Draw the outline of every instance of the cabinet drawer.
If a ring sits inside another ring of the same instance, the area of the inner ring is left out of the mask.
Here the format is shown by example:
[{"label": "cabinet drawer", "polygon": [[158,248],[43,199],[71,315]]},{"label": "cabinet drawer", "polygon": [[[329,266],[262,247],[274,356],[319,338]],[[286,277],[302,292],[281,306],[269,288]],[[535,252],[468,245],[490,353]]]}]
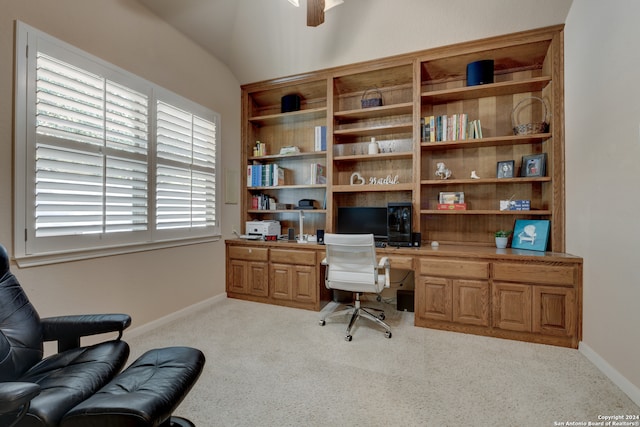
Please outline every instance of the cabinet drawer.
[{"label": "cabinet drawer", "polygon": [[241,247],[232,246],[228,248],[228,255],[230,259],[237,259],[253,261],[268,261],[268,248],[263,248]]},{"label": "cabinet drawer", "polygon": [[539,284],[574,285],[575,281],[575,271],[574,267],[568,266],[540,265],[514,264],[512,263],[496,263],[493,267],[493,275],[495,280],[524,283]]},{"label": "cabinet drawer", "polygon": [[[391,268],[396,269],[404,269],[413,270],[413,257],[403,256],[388,256]],[[379,262],[380,257],[378,257]]]},{"label": "cabinet drawer", "polygon": [[282,249],[271,249],[271,262],[287,264],[304,265],[316,265],[316,252],[314,251],[286,250]]},{"label": "cabinet drawer", "polygon": [[469,278],[484,279],[488,278],[488,274],[489,270],[487,262],[466,261],[431,259],[424,259],[420,259],[420,275],[439,276],[450,277]]}]

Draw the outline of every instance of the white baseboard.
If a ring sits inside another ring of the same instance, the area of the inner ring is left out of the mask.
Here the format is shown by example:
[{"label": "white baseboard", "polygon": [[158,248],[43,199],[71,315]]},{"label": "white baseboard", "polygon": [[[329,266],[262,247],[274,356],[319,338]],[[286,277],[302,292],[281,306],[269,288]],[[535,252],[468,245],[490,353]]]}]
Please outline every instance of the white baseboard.
[{"label": "white baseboard", "polygon": [[640,406],[640,388],[633,384],[590,347],[583,342],[579,342],[579,351],[601,371],[617,386],[637,405]]},{"label": "white baseboard", "polygon": [[225,292],[182,309],[148,323],[142,325],[125,331],[124,335],[124,339],[137,337],[149,332],[176,320],[203,309],[211,306],[227,298],[226,292]]}]

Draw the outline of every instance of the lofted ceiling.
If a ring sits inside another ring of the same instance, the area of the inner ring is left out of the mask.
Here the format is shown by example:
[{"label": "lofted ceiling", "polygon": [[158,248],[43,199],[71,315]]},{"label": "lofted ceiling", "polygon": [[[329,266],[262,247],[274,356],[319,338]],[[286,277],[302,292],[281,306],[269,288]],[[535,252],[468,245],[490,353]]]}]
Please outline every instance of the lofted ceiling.
[{"label": "lofted ceiling", "polygon": [[430,48],[475,39],[540,27],[564,23],[573,0],[347,0],[325,13],[325,23],[316,27],[307,27],[307,0],[300,0],[300,7],[295,7],[287,0],[137,0],[150,10],[225,64],[242,84]]}]

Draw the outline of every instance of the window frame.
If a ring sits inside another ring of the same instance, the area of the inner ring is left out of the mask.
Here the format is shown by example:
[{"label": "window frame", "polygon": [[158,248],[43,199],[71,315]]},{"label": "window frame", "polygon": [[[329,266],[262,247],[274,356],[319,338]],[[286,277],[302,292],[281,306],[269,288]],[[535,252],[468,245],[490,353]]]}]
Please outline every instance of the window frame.
[{"label": "window frame", "polygon": [[[88,258],[220,240],[221,235],[220,213],[221,209],[221,173],[220,165],[221,133],[220,114],[105,61],[19,21],[16,21],[15,68],[14,155],[14,255],[19,266],[37,265]],[[147,229],[143,231],[134,231],[36,238],[34,217],[35,207],[35,151],[36,147],[35,108],[35,81],[36,59],[38,50],[42,52],[137,91],[147,96],[148,102],[147,202]],[[215,124],[215,160],[212,168],[215,179],[214,209],[215,225],[211,226],[160,230],[156,228],[156,123],[156,105],[159,100]]]}]

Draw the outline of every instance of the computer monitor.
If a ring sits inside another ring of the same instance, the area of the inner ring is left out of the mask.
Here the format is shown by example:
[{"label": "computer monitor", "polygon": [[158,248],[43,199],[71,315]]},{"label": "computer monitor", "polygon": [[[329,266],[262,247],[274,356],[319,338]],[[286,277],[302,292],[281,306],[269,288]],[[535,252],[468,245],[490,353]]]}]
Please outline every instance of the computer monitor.
[{"label": "computer monitor", "polygon": [[387,207],[338,207],[337,218],[337,224],[336,229],[338,234],[373,234],[376,241],[387,241]]},{"label": "computer monitor", "polygon": [[388,244],[391,246],[412,246],[412,204],[408,202],[393,203],[389,202],[387,207],[388,221]]}]

